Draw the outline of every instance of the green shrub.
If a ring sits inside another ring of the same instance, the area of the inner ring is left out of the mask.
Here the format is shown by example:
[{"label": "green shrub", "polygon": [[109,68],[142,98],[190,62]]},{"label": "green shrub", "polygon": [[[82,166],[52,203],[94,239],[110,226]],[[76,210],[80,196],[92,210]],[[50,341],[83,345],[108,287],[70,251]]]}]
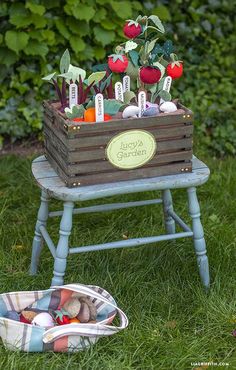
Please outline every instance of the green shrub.
[{"label": "green shrub", "polygon": [[235,97],[233,64],[235,51],[236,37],[234,33],[233,2],[218,0],[167,1],[149,1],[144,3],[140,1],[82,0],[50,0],[10,1],[2,0],[0,6],[0,80],[1,84],[0,97],[0,135],[9,136],[13,139],[23,137],[40,130],[42,113],[41,106],[42,100],[54,96],[54,91],[40,79],[58,66],[60,56],[67,47],[70,49],[73,63],[88,68],[104,59],[116,44],[123,40],[122,30],[125,19],[135,17],[139,14],[157,14],[164,22],[168,31],[174,39],[180,55],[185,63],[184,77],[175,84],[173,95],[180,96],[184,104],[192,108],[196,115],[196,124],[198,139],[220,154],[236,152],[236,132],[235,128],[236,114],[232,104]]}]

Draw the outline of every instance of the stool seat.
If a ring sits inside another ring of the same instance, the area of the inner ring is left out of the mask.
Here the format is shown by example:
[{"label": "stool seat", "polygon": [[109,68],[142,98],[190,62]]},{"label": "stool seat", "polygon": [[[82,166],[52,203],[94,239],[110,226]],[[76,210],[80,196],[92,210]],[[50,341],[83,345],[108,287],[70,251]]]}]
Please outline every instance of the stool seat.
[{"label": "stool seat", "polygon": [[192,162],[193,169],[191,173],[182,173],[174,175],[154,177],[150,178],[134,180],[122,181],[110,183],[70,188],[66,187],[64,182],[61,180],[44,155],[35,159],[32,164],[32,172],[40,188],[49,195],[54,198],[65,201],[82,201],[107,197],[115,195],[133,193],[147,191],[195,187],[203,184],[208,180],[210,173],[209,168],[200,160],[193,155]]}]

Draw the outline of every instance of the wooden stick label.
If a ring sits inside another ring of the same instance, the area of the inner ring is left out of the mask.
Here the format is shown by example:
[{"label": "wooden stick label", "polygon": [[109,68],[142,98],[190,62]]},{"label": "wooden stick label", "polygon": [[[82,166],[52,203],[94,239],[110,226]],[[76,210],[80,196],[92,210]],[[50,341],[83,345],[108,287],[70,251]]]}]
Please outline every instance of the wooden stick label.
[{"label": "wooden stick label", "polygon": [[126,75],[126,76],[123,77],[123,92],[130,91],[130,77]]},{"label": "wooden stick label", "polygon": [[[172,83],[172,77],[168,76],[164,79],[163,90],[169,92],[170,92],[170,88]],[[160,105],[165,102],[165,100],[161,98],[160,101]]]},{"label": "wooden stick label", "polygon": [[101,93],[97,93],[95,97],[95,110],[96,122],[103,122],[104,120],[104,106],[103,95]]},{"label": "wooden stick label", "polygon": [[121,82],[116,82],[115,85],[115,99],[118,100],[122,101],[123,103],[124,99],[123,92],[123,87]]},{"label": "wooden stick label", "polygon": [[72,105],[77,105],[78,103],[78,86],[74,83],[73,83],[69,85],[69,106],[71,109]]},{"label": "wooden stick label", "polygon": [[139,113],[139,117],[142,117],[143,113],[146,109],[146,95],[145,91],[140,91],[138,95],[138,101]]}]

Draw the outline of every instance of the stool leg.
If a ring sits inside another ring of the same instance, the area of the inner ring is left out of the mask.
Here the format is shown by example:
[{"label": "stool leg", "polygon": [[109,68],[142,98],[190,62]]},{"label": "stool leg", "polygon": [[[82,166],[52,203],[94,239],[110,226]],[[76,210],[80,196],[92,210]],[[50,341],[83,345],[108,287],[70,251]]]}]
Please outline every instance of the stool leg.
[{"label": "stool leg", "polygon": [[30,270],[30,274],[34,276],[37,272],[40,254],[42,249],[43,241],[43,240],[39,227],[42,225],[46,226],[47,221],[48,217],[48,206],[49,196],[43,191],[42,190],[41,197],[41,203],[38,212],[37,220],[35,228],[35,233],[32,246],[32,252]]},{"label": "stool leg", "polygon": [[203,284],[205,288],[209,288],[210,282],[209,269],[208,260],[205,241],[203,228],[200,219],[200,207],[198,201],[195,186],[187,189],[188,194],[189,206],[189,213],[192,219],[192,224],[193,236],[194,246],[197,257],[197,261],[199,269],[200,276]]},{"label": "stool leg", "polygon": [[57,285],[61,285],[63,284],[66,267],[68,252],[68,247],[69,237],[71,233],[72,225],[72,220],[74,204],[75,203],[67,201],[68,202],[64,202],[64,209],[62,217],[60,224],[60,236],[56,251],[56,257],[54,263],[54,272],[53,270],[54,275],[52,279],[51,286]]},{"label": "stool leg", "polygon": [[169,189],[167,189],[162,191],[163,208],[165,224],[166,233],[169,234],[174,234],[175,232],[175,223],[174,219],[170,216],[168,214],[168,210],[172,210],[173,212],[173,206],[171,193]]}]

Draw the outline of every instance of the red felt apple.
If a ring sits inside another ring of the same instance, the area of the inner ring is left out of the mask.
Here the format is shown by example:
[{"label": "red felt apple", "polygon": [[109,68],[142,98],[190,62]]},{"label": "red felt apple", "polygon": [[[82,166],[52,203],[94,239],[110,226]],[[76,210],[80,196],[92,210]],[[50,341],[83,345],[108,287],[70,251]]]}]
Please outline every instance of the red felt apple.
[{"label": "red felt apple", "polygon": [[160,79],[161,77],[161,73],[160,69],[149,66],[145,67],[141,67],[140,70],[140,78],[143,83],[149,84],[153,84],[157,83]]}]

